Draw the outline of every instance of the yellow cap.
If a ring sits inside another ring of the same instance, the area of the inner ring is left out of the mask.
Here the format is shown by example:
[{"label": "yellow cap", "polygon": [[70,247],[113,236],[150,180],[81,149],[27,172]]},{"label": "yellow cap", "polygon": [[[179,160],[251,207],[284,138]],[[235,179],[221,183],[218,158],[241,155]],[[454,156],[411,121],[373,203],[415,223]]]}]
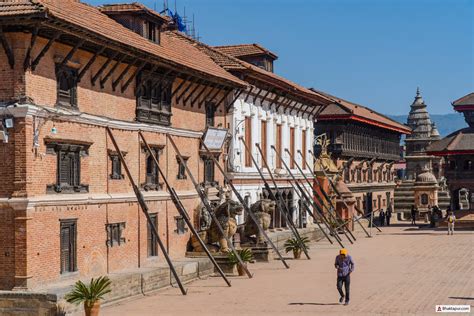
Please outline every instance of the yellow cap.
[{"label": "yellow cap", "polygon": [[343,255],[347,256],[348,251],[346,250],[348,249],[344,249],[344,248],[340,250],[340,254]]}]

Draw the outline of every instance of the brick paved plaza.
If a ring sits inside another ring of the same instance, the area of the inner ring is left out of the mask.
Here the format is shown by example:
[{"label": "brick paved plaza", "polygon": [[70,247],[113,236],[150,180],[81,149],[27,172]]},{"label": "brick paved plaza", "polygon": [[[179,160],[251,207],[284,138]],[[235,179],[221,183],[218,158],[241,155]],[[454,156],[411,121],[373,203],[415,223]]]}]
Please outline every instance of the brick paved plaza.
[{"label": "brick paved plaza", "polygon": [[178,289],[169,289],[161,291],[154,295],[113,305],[103,309],[103,315],[269,315],[375,315],[379,314],[392,315],[411,315],[434,314],[435,304],[474,304],[474,271],[473,267],[474,231],[459,231],[453,236],[447,236],[444,230],[421,230],[407,226],[399,226],[384,229],[372,239],[365,238],[362,234],[358,234],[358,241],[353,245],[347,246],[356,263],[356,268],[351,281],[351,304],[347,306],[338,305],[338,294],[335,287],[335,274],[333,262],[339,248],[324,241],[313,244],[311,250],[312,260],[289,261],[291,269],[286,271],[279,262],[253,264],[249,267],[255,275],[253,280],[239,277],[232,278],[232,288],[227,288],[222,280],[216,277],[187,284],[188,295],[183,298]]}]

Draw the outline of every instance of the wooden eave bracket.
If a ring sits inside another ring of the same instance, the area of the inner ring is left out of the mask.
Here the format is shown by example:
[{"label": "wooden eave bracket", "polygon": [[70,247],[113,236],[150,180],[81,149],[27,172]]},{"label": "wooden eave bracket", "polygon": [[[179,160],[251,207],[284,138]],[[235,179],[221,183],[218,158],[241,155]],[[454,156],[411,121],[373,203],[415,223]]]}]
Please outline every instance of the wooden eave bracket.
[{"label": "wooden eave bracket", "polygon": [[12,70],[14,67],[15,61],[12,47],[11,46],[8,42],[6,38],[4,31],[3,33],[3,28],[4,27],[0,26],[0,40],[3,48],[8,59],[9,64]]}]

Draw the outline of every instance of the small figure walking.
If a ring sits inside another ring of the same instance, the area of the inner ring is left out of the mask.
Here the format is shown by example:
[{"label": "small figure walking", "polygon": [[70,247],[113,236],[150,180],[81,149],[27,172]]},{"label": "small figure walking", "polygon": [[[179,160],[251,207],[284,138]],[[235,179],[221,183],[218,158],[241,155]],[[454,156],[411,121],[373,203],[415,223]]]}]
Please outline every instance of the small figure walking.
[{"label": "small figure walking", "polygon": [[383,209],[381,209],[379,214],[380,226],[384,226],[385,222],[385,213]]},{"label": "small figure walking", "polygon": [[447,218],[448,226],[448,235],[453,235],[454,233],[454,226],[456,218],[453,212],[451,211],[448,216]]},{"label": "small figure walking", "polygon": [[[348,251],[345,249],[341,249],[338,256],[336,256],[335,263],[335,267],[337,270],[337,289],[340,295],[339,304],[345,302],[344,305],[349,305],[350,295],[350,274],[354,271],[355,265],[352,257],[348,255]],[[345,295],[342,289],[343,283],[345,288]]]},{"label": "small figure walking", "polygon": [[392,215],[392,211],[391,207],[388,207],[386,213],[386,220],[387,226],[390,226],[390,220]]},{"label": "small figure walking", "polygon": [[412,225],[416,225],[416,217],[417,209],[415,205],[412,205],[411,211],[411,215],[412,221],[411,223]]}]

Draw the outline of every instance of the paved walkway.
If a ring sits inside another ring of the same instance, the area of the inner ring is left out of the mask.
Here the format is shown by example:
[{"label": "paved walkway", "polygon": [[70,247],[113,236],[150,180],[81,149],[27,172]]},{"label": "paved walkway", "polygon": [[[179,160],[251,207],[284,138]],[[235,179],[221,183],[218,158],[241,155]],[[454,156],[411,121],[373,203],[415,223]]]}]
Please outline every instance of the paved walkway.
[{"label": "paved walkway", "polygon": [[372,238],[366,238],[359,233],[357,243],[346,246],[356,262],[356,269],[352,276],[351,295],[351,305],[343,306],[338,304],[338,295],[335,285],[335,271],[333,267],[334,258],[338,251],[338,247],[323,241],[312,245],[310,254],[313,260],[290,260],[290,270],[285,270],[280,262],[250,264],[254,278],[232,277],[232,288],[227,288],[222,279],[215,277],[187,284],[188,295],[183,297],[177,289],[172,288],[161,291],[153,295],[103,308],[101,315],[215,315],[381,315],[423,315],[434,314],[436,304],[474,304],[474,231],[459,231],[453,236],[447,236],[445,231],[421,230],[413,227],[388,227]]}]

